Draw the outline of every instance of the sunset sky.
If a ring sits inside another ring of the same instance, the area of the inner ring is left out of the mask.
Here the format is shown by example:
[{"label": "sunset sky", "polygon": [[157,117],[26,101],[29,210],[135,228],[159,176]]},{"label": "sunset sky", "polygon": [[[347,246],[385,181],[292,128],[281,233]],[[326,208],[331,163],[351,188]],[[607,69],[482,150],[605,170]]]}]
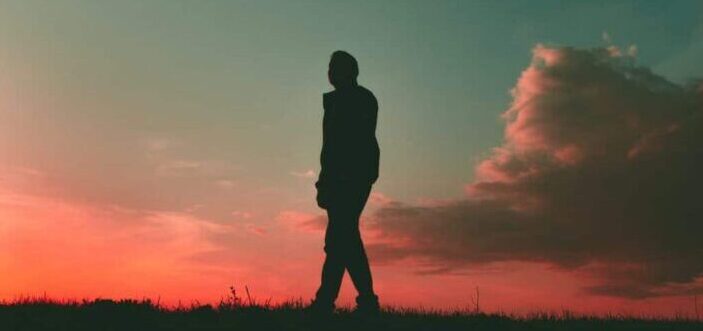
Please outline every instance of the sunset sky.
[{"label": "sunset sky", "polygon": [[[322,93],[330,90],[325,71],[332,51],[343,48],[359,59],[359,83],[373,91],[379,101],[378,138],[381,151],[381,173],[363,216],[362,227],[382,304],[447,308],[468,307],[478,285],[483,310],[515,312],[570,309],[582,312],[621,312],[663,314],[692,313],[694,295],[703,293],[703,209],[700,201],[703,172],[703,1],[8,1],[0,0],[0,300],[42,294],[55,298],[161,298],[161,302],[217,302],[231,286],[248,286],[254,296],[278,302],[292,298],[310,299],[319,283],[325,216],[315,203],[314,182],[318,173],[321,142]],[[351,304],[354,293],[346,278],[341,302]]]}]

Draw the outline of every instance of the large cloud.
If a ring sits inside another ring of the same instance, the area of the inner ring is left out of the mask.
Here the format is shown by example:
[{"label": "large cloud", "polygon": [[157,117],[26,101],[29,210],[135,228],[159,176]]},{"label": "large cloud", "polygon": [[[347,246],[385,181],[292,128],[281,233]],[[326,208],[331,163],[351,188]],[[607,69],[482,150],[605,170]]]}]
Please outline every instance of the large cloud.
[{"label": "large cloud", "polygon": [[371,245],[371,253],[378,258],[390,260],[411,257],[429,262],[440,270],[454,270],[473,265],[509,261],[529,261],[549,264],[567,270],[586,274],[596,280],[585,285],[590,293],[635,298],[700,292],[703,273],[703,151],[703,86],[678,86],[634,63],[634,59],[608,49],[549,48],[539,45],[533,51],[533,62],[521,75],[513,91],[513,102],[503,116],[507,123],[503,145],[475,167],[475,181],[466,186],[467,198],[437,206],[392,205],[377,211],[375,227],[388,240]]}]

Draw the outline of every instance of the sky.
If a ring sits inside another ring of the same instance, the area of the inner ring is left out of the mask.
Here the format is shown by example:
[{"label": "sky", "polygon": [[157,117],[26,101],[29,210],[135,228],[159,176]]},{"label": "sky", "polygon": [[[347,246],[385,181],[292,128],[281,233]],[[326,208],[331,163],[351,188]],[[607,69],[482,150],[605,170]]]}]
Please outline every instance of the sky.
[{"label": "sky", "polygon": [[[703,229],[696,188],[703,184],[701,146],[703,99],[703,5],[697,1],[204,1],[26,1],[0,1],[0,299],[46,294],[56,298],[115,297],[161,297],[163,302],[217,302],[232,285],[263,299],[311,298],[319,281],[325,215],[315,204],[313,184],[319,170],[323,92],[331,90],[325,75],[330,54],[339,48],[352,53],[360,63],[359,83],[373,91],[379,101],[378,138],[381,151],[380,175],[361,221],[381,303],[451,309],[469,306],[478,286],[483,310],[515,312],[570,309],[583,312],[625,312],[668,315],[693,312],[693,296],[703,292],[703,247],[695,235]],[[346,278],[341,300],[350,305],[354,294]]]}]

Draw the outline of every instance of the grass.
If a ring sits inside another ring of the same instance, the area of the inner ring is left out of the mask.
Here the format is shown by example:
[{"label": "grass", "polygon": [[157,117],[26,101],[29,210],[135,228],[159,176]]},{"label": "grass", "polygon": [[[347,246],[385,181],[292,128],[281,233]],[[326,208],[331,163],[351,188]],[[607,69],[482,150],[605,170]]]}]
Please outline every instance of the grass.
[{"label": "grass", "polygon": [[0,330],[222,330],[359,330],[363,331],[422,330],[567,330],[571,331],[588,330],[630,330],[634,331],[659,330],[703,330],[703,322],[684,318],[648,318],[617,315],[602,317],[578,316],[568,312],[536,314],[525,316],[474,313],[466,311],[451,312],[388,307],[377,317],[355,317],[349,310],[341,309],[331,317],[317,318],[305,315],[302,310],[304,304],[301,300],[275,305],[266,302],[260,303],[250,298],[243,300],[237,297],[232,287],[232,295],[214,306],[197,304],[168,308],[150,300],[118,300],[101,299],[77,301],[58,301],[45,298],[23,298],[8,302],[0,302]]}]

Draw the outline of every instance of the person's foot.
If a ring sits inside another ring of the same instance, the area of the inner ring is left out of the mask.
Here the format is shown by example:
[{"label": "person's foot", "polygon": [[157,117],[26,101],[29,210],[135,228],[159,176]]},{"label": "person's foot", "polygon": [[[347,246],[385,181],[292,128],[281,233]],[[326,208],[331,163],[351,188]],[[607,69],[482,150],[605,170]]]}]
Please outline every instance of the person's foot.
[{"label": "person's foot", "polygon": [[307,315],[316,316],[330,316],[333,314],[335,307],[334,303],[324,303],[320,301],[314,300],[307,307],[303,308],[303,312]]},{"label": "person's foot", "polygon": [[380,315],[380,306],[378,300],[378,296],[374,295],[368,296],[358,296],[356,299],[357,305],[353,312],[351,312],[355,315],[368,316],[376,316]]}]

